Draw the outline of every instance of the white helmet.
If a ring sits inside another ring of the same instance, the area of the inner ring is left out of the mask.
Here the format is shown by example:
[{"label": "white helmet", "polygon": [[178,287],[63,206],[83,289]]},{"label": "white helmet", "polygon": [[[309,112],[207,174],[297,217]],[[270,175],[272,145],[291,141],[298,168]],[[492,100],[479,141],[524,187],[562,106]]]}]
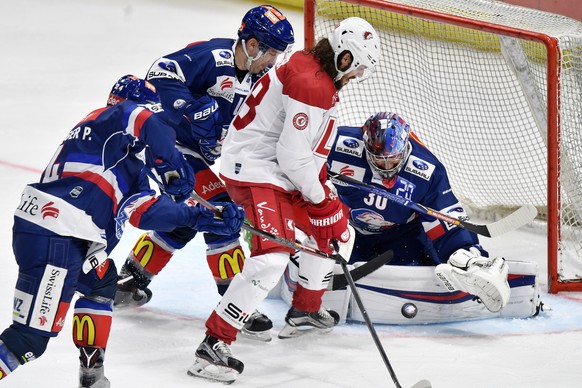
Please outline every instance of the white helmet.
[{"label": "white helmet", "polygon": [[[328,38],[335,54],[335,64],[338,74],[334,81],[339,80],[345,74],[357,69],[359,70],[357,77],[360,81],[365,79],[370,76],[379,60],[380,54],[380,41],[375,29],[365,20],[358,17],[351,17],[341,21],[330,34]],[[353,61],[349,69],[341,72],[338,68],[338,58],[340,54],[347,50],[353,55]]]}]

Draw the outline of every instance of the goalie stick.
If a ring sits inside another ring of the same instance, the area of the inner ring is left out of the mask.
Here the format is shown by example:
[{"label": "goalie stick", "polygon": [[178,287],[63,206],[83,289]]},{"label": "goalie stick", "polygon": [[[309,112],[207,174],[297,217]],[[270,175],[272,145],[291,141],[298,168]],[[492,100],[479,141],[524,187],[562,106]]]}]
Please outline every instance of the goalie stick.
[{"label": "goalie stick", "polygon": [[350,177],[332,171],[328,169],[328,175],[333,182],[340,182],[347,185],[370,192],[403,206],[413,210],[418,213],[430,216],[453,225],[461,227],[483,236],[490,237],[496,237],[525,225],[533,220],[537,215],[537,209],[532,205],[524,205],[509,215],[497,221],[487,224],[477,224],[464,220],[455,218],[442,213],[372,185],[362,182]]},{"label": "goalie stick", "polygon": [[[365,320],[370,333],[379,352],[391,376],[396,388],[402,388],[389,361],[365,307],[360,297],[353,279],[348,269],[346,260],[338,254],[329,254],[320,250],[306,246],[297,242],[285,239],[257,228],[246,221],[241,228],[262,237],[291,248],[318,256],[331,259],[341,264],[342,269],[352,291],[352,293]],[[197,201],[203,206],[212,211],[219,217],[221,216],[220,210],[210,202],[199,196],[196,192],[192,192],[191,197]],[[432,388],[431,383],[427,380],[421,380],[410,388]],[[336,241],[334,241],[335,250],[340,251]]]},{"label": "goalie stick", "polygon": [[[392,250],[388,250],[362,265],[349,271],[352,278],[354,282],[372,273],[378,269],[392,260],[394,256],[394,252]],[[346,287],[348,285],[348,281],[344,274],[337,274],[333,275],[332,286],[333,291]]]}]

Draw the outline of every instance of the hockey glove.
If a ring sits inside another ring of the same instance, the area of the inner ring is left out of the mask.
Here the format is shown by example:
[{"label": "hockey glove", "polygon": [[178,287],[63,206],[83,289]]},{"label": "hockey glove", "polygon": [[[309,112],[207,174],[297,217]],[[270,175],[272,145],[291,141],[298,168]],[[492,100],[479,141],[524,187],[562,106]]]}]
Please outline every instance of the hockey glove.
[{"label": "hockey glove", "polygon": [[327,253],[332,254],[334,250],[330,245],[332,239],[336,239],[340,242],[345,242],[349,241],[350,235],[348,228],[348,220],[344,212],[344,206],[337,196],[330,192],[323,202],[317,205],[309,205],[307,208],[307,213],[314,237],[320,250]]},{"label": "hockey glove", "polygon": [[210,138],[198,140],[201,155],[209,162],[213,162],[217,160],[221,156],[222,144],[228,132],[228,126],[223,126],[221,130],[220,139]]},{"label": "hockey glove", "polygon": [[231,235],[239,232],[245,220],[245,213],[243,209],[234,203],[225,203],[217,202],[213,204],[221,209],[221,216],[219,217],[214,214],[214,212],[202,206],[199,208],[200,212],[197,220],[194,226],[195,229],[202,232],[208,232],[220,235]]},{"label": "hockey glove", "polygon": [[193,190],[195,181],[194,172],[183,156],[180,157],[177,162],[173,163],[166,162],[159,159],[154,162],[154,169],[160,178],[163,187],[161,189],[166,193],[173,196],[177,200],[181,200],[187,198]]},{"label": "hockey glove", "polygon": [[190,124],[193,138],[199,140],[205,140],[217,142],[221,140],[223,133],[223,127],[219,120],[219,106],[215,99],[205,95],[184,103],[183,114],[186,119]]},{"label": "hockey glove", "polygon": [[507,281],[508,270],[508,266],[503,258],[490,258],[481,256],[481,252],[475,246],[468,249],[459,249],[452,254],[449,259],[447,264],[439,264],[435,269],[435,274],[441,281],[449,291],[459,290],[477,296],[488,310],[495,313],[501,310],[508,303],[510,296],[510,288]]}]

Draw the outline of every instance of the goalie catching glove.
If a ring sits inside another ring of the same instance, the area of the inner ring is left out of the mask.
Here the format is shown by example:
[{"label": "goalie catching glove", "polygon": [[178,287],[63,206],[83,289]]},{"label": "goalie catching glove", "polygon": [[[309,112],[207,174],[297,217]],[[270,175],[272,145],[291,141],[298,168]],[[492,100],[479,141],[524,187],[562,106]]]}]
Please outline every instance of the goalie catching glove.
[{"label": "goalie catching glove", "polygon": [[345,214],[344,205],[335,194],[326,188],[326,198],[321,203],[316,205],[310,204],[307,208],[307,213],[311,228],[318,247],[322,251],[332,255],[334,251],[331,245],[332,240],[337,240],[343,243],[350,241],[350,232],[348,228],[348,220]]},{"label": "goalie catching glove", "polygon": [[494,258],[483,257],[478,248],[472,247],[468,249],[460,249],[454,252],[450,257],[447,264],[440,264],[436,266],[435,271],[436,275],[449,291],[454,291],[459,290],[477,296],[488,310],[495,313],[500,311],[507,303],[510,297],[510,288],[507,281],[508,271],[508,266],[503,258],[498,257]]}]

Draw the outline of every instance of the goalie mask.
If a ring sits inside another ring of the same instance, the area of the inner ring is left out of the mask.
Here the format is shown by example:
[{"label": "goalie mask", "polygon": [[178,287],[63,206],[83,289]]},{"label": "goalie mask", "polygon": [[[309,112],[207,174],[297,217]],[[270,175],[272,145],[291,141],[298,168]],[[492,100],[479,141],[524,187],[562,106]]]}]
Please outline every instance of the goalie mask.
[{"label": "goalie mask", "polygon": [[[250,9],[244,16],[238,31],[238,37],[243,43],[242,47],[247,57],[247,70],[250,66],[251,62],[258,59],[271,48],[279,53],[289,52],[294,42],[294,32],[290,23],[282,13],[274,7],[269,5],[262,5]],[[254,37],[259,43],[259,53],[254,57],[250,57],[245,46],[244,42]]]},{"label": "goalie mask", "polygon": [[373,170],[377,172],[383,179],[391,179],[399,172],[411,151],[411,145],[408,140],[410,128],[409,124],[402,119],[398,114],[385,112],[381,112],[370,117],[365,123],[362,128],[362,133],[366,152],[366,156],[369,163]]},{"label": "goalie mask", "polygon": [[[361,82],[366,79],[373,73],[380,56],[380,42],[376,30],[366,21],[358,17],[351,17],[340,22],[328,38],[334,52],[334,62],[338,74],[333,81],[338,81],[346,74],[357,69],[356,76],[357,80]],[[353,58],[351,65],[347,70],[341,71],[338,67],[338,61],[341,55],[346,51],[350,52]]]},{"label": "goalie mask", "polygon": [[126,100],[131,100],[141,104],[156,104],[160,103],[160,98],[154,86],[146,80],[138,78],[132,75],[125,75],[116,82],[111,91],[107,101],[107,106],[115,105]]}]

